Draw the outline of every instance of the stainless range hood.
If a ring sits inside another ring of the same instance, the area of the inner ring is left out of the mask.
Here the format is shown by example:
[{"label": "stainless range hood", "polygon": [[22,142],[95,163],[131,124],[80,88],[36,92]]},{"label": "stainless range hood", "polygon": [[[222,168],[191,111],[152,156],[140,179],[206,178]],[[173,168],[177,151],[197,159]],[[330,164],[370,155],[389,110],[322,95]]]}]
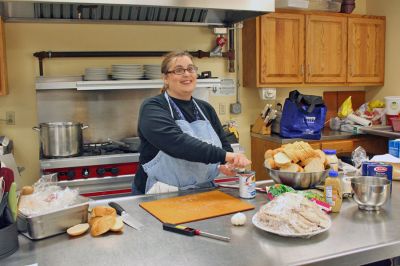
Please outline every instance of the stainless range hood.
[{"label": "stainless range hood", "polygon": [[166,24],[205,25],[228,26],[246,19],[258,16],[269,12],[273,12],[275,8],[275,0],[163,0],[65,0],[61,1],[57,0],[26,1],[16,0],[2,1],[1,12],[3,17],[7,20],[12,21],[27,20],[57,22],[94,22],[117,23],[115,22],[142,24]]}]

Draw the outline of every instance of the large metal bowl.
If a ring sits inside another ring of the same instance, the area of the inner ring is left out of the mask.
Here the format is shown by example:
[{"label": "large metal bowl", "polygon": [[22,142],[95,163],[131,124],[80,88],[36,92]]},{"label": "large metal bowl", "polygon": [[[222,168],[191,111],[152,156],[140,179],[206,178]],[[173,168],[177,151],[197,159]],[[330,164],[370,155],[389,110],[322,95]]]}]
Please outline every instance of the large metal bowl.
[{"label": "large metal bowl", "polygon": [[330,169],[325,170],[321,172],[284,172],[279,170],[271,169],[265,167],[267,172],[274,181],[276,183],[283,184],[291,187],[295,189],[307,189],[312,188],[324,181],[328,174]]},{"label": "large metal bowl", "polygon": [[359,209],[366,210],[379,210],[382,205],[386,202],[390,194],[390,186],[391,182],[385,178],[370,176],[360,176],[356,177],[351,177],[351,186],[354,192],[354,199],[358,205]]}]

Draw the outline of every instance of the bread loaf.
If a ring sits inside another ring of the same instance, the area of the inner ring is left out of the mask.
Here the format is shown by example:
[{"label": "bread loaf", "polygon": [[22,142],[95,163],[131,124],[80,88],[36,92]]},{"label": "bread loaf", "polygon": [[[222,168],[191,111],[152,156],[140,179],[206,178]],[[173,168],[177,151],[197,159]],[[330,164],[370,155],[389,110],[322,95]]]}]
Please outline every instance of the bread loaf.
[{"label": "bread loaf", "polygon": [[106,206],[97,206],[93,208],[91,213],[91,217],[102,217],[108,215],[114,216],[114,218],[117,214],[116,215],[116,210],[114,208]]},{"label": "bread loaf", "polygon": [[110,229],[111,231],[116,232],[120,232],[122,231],[124,226],[123,221],[121,216],[117,216],[116,219],[116,220],[114,224]]},{"label": "bread loaf", "polygon": [[33,194],[34,190],[35,189],[31,186],[23,186],[20,193],[21,197],[23,195],[28,195]]},{"label": "bread loaf", "polygon": [[291,160],[286,154],[282,152],[279,152],[273,156],[276,166],[281,168],[282,167],[286,167],[290,165],[291,161]]},{"label": "bread loaf", "polygon": [[89,228],[89,224],[87,223],[82,223],[84,224],[79,224],[71,227],[67,229],[67,234],[71,236],[77,236],[82,234],[86,232]]},{"label": "bread loaf", "polygon": [[309,143],[302,141],[298,141],[282,145],[281,147],[273,150],[267,150],[264,155],[264,166],[269,169],[279,169],[280,171],[293,172],[317,172],[324,171],[328,163],[327,158],[323,151],[318,149],[314,150]]},{"label": "bread loaf", "polygon": [[94,236],[98,236],[105,233],[110,230],[113,225],[115,224],[116,218],[115,216],[107,215],[105,216],[104,216],[94,222],[91,229],[91,235]]},{"label": "bread loaf", "polygon": [[324,171],[324,165],[322,163],[320,158],[314,158],[304,167],[304,171],[307,172],[320,172]]},{"label": "bread loaf", "polygon": [[299,170],[300,170],[298,165],[294,163],[290,163],[289,166],[284,167],[280,168],[280,171],[285,172],[299,172]]}]

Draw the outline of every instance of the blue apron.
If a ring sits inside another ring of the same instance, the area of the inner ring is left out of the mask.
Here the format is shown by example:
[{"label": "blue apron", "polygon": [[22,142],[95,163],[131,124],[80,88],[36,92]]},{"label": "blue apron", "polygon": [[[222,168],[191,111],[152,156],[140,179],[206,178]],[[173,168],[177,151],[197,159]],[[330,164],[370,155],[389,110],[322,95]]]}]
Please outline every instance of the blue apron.
[{"label": "blue apron", "polygon": [[[184,190],[192,188],[199,188],[214,187],[215,185],[213,179],[219,175],[218,164],[208,164],[197,162],[193,162],[182,159],[175,158],[160,150],[157,155],[150,161],[144,164],[143,167],[148,176],[145,192],[147,193],[156,182],[161,182],[169,185],[178,187],[180,190]],[[223,146],[218,136],[210,123],[193,98],[195,116],[196,120],[190,123],[185,119],[180,109],[170,98],[167,93],[163,93],[168,103],[171,115],[174,119],[174,114],[172,108],[178,113],[178,120],[175,120],[176,124],[180,127],[183,132],[191,136],[220,148]],[[200,120],[199,112],[203,116],[205,120]],[[187,147],[176,147],[184,149]]]}]

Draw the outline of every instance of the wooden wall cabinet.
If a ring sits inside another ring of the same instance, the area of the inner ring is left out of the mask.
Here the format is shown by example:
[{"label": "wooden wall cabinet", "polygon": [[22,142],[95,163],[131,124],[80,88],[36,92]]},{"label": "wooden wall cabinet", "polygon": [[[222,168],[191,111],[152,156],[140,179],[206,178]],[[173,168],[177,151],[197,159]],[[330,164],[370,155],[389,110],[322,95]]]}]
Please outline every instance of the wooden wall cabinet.
[{"label": "wooden wall cabinet", "polygon": [[348,82],[371,83],[384,83],[385,47],[385,20],[380,19],[360,18],[348,18],[348,25],[349,32],[348,39],[348,67],[349,69],[347,77]]},{"label": "wooden wall cabinet", "polygon": [[384,70],[384,39],[385,17],[370,17],[351,15],[314,12],[292,12],[290,13],[271,13],[252,20],[245,21],[243,32],[243,65],[244,71],[243,78],[245,87],[263,87],[267,86],[286,87],[328,86],[375,85],[383,84]]},{"label": "wooden wall cabinet", "polygon": [[[373,154],[383,154],[387,153],[387,139],[374,136],[362,135],[364,136],[354,136],[354,138],[338,140],[332,140],[310,141],[309,144],[315,149],[335,149],[338,155],[350,155],[352,151],[358,147],[358,146],[362,146],[368,153]],[[267,139],[262,137],[257,137],[253,135],[251,137],[251,152],[252,170],[256,172],[256,180],[265,180],[271,178],[268,176],[264,167],[264,153],[269,149],[275,149],[281,147],[281,144]]]},{"label": "wooden wall cabinet", "polygon": [[307,15],[306,18],[306,74],[305,83],[346,83],[346,61],[347,57],[346,53],[347,49],[347,19],[343,17],[327,16],[317,15]]},{"label": "wooden wall cabinet", "polygon": [[5,40],[4,27],[4,23],[1,17],[0,18],[0,96],[3,96],[8,94],[7,86],[7,78],[6,61],[6,57]]}]

